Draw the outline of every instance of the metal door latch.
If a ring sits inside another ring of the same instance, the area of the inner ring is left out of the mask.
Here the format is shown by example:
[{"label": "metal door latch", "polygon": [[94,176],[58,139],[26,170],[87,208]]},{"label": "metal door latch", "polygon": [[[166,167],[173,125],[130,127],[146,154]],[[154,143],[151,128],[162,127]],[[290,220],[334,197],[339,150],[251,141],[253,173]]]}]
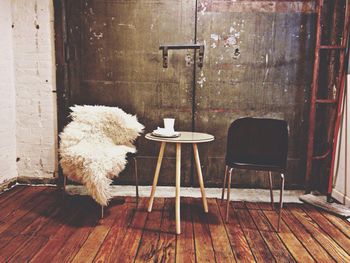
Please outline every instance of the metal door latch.
[{"label": "metal door latch", "polygon": [[204,50],[205,48],[203,44],[179,44],[175,45],[160,45],[159,49],[162,50],[163,56],[163,68],[167,68],[168,66],[168,50],[171,49],[199,49],[199,56],[198,63],[198,67],[202,68],[203,67],[204,55]]}]

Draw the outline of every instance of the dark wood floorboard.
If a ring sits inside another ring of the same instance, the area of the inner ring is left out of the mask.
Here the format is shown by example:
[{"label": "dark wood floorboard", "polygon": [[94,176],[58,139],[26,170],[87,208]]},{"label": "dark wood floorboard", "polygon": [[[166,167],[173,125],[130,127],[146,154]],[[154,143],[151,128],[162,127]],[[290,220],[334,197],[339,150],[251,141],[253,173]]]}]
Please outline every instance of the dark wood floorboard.
[{"label": "dark wood floorboard", "polygon": [[342,247],[337,244],[328,233],[323,230],[314,220],[305,213],[299,205],[293,204],[286,205],[288,209],[311,234],[325,249],[333,258],[336,262],[350,262],[350,257],[348,253],[342,249]]},{"label": "dark wood floorboard", "polygon": [[159,251],[157,246],[158,244],[161,228],[162,219],[164,206],[164,198],[157,198],[154,202],[152,210],[152,213],[149,213],[143,232],[143,233],[137,253],[135,262],[155,262],[155,260]]},{"label": "dark wood floorboard", "polygon": [[285,204],[282,215],[281,232],[276,232],[278,216],[269,203],[231,202],[228,223],[224,219],[226,203],[216,199],[208,199],[209,213],[204,213],[201,198],[181,198],[181,235],[175,235],[174,198],[155,198],[153,212],[147,213],[148,198],[140,198],[139,203],[132,197],[120,197],[113,199],[105,211],[105,218],[100,218],[100,207],[89,196],[67,196],[54,187],[41,187],[18,186],[0,195],[0,237],[0,262],[160,262],[350,262],[350,222],[305,204]]},{"label": "dark wood floorboard", "polygon": [[[176,262],[190,262],[188,263],[196,262],[195,248],[194,235],[194,231],[192,215],[191,206],[191,198],[185,197],[181,199],[181,218],[182,220],[181,224],[181,228],[182,234],[177,236],[175,235],[176,239]],[[171,204],[173,206],[168,206],[171,212],[168,214],[172,216],[172,220],[175,225],[175,215],[174,211],[175,199],[171,199],[173,200]],[[175,230],[174,225],[171,231],[175,234]]]},{"label": "dark wood floorboard", "polygon": [[[168,198],[165,201],[162,220],[161,226],[161,230],[157,246],[157,253],[155,258],[155,262],[175,262],[176,250],[176,235],[174,230],[175,228],[175,212],[173,208],[175,204],[175,199]],[[190,259],[188,262],[192,262]]]},{"label": "dark wood floorboard", "polygon": [[[291,254],[297,262],[315,262],[315,260],[314,259],[303,245],[296,235],[295,235],[284,221],[282,218],[280,231],[278,234],[279,237]],[[271,225],[275,228],[277,227],[278,221],[278,215],[273,211],[268,211],[270,210],[265,211],[263,210],[264,214],[268,220]]]},{"label": "dark wood floorboard", "polygon": [[[230,209],[229,214],[229,221],[225,225],[226,231],[230,241],[232,250],[236,260],[239,262],[255,262],[255,260],[252,252],[246,238],[238,219],[237,215],[234,209]],[[222,202],[218,200],[217,201],[220,211],[221,216],[224,220],[225,216],[226,202]]]}]

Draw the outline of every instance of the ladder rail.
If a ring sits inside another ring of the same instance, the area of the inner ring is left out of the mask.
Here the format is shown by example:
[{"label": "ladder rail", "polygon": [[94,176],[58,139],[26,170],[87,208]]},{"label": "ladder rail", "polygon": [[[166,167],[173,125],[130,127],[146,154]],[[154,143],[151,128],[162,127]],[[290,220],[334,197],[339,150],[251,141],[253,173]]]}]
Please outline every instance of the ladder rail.
[{"label": "ladder rail", "polygon": [[[335,157],[335,152],[339,129],[340,123],[341,111],[345,82],[345,78],[346,74],[345,69],[345,58],[348,45],[350,14],[350,7],[349,0],[346,1],[346,9],[344,15],[343,38],[342,36],[341,44],[336,44],[322,45],[322,36],[321,23],[322,11],[324,4],[324,0],[317,0],[317,12],[316,35],[315,58],[312,83],[310,104],[308,137],[307,152],[306,175],[305,179],[306,189],[306,193],[311,191],[312,174],[313,160],[321,160],[326,158],[329,154],[322,155],[315,158],[314,153],[314,148],[316,113],[316,105],[319,103],[331,106],[335,104],[337,110],[335,114],[335,119],[327,129],[328,139],[330,146],[327,152],[331,154],[331,165],[328,177],[328,195],[331,192],[334,169]],[[334,99],[317,99],[319,84],[319,80],[318,82],[320,67],[320,50],[340,50],[339,59],[339,70],[338,75],[331,77],[335,79],[337,89],[336,98]],[[332,26],[336,24],[337,14],[334,14]],[[332,42],[333,37],[329,38]],[[329,137],[331,133],[333,136]]]},{"label": "ladder rail", "polygon": [[310,190],[313,156],[314,141],[315,125],[316,103],[316,99],[318,88],[319,63],[320,58],[319,55],[319,49],[321,42],[321,15],[323,4],[323,0],[317,0],[317,11],[316,34],[316,38],[315,57],[313,71],[313,76],[311,94],[310,106],[309,119],[309,126],[308,137],[307,152],[306,175],[305,181],[306,187],[306,191],[309,192]]}]

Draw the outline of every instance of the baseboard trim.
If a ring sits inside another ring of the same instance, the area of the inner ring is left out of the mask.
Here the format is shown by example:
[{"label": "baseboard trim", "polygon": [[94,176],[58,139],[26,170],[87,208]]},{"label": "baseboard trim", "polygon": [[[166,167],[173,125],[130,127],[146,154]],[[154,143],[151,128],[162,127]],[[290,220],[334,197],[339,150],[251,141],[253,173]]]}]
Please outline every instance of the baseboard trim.
[{"label": "baseboard trim", "polygon": [[27,177],[23,176],[17,178],[17,184],[35,185],[57,185],[57,178],[43,178]]},{"label": "baseboard trim", "polygon": [[345,194],[333,188],[331,196],[339,202],[345,205],[346,206],[350,206],[350,197],[345,195]]},{"label": "baseboard trim", "polygon": [[17,178],[13,178],[9,180],[4,182],[1,184],[0,185],[0,193],[5,191],[11,188],[15,185],[16,185],[17,181]]}]

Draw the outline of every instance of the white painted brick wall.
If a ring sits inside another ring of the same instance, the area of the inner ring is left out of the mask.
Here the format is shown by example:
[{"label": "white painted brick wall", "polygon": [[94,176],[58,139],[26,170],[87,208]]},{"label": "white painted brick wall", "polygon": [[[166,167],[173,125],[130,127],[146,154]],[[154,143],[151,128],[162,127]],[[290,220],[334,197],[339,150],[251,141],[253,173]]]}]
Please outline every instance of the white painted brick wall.
[{"label": "white painted brick wall", "polygon": [[13,46],[16,99],[16,122],[17,156],[19,160],[17,163],[17,168],[18,176],[39,177],[52,177],[57,168],[57,147],[56,108],[55,77],[53,19],[53,8],[51,0],[12,0],[13,40]]},{"label": "white painted brick wall", "polygon": [[15,98],[14,75],[13,65],[12,38],[12,31],[11,24],[12,26],[11,7],[11,0],[1,0],[0,17],[0,184],[17,177],[16,166],[16,150],[15,109]]}]

